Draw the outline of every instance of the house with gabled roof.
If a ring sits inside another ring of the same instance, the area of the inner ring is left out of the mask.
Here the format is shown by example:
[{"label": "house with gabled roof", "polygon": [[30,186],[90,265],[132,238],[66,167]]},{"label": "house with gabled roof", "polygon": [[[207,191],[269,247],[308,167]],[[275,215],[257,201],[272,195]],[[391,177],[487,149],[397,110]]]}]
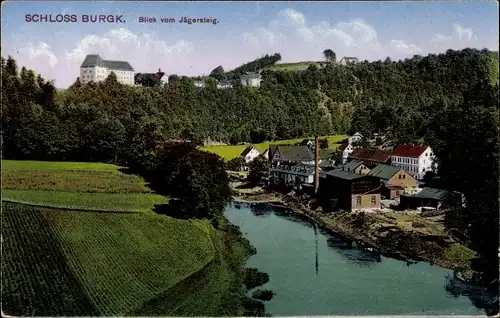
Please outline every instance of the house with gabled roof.
[{"label": "house with gabled roof", "polygon": [[340,170],[357,174],[367,174],[370,170],[363,162],[359,161],[352,161],[350,162],[345,164],[339,167]]},{"label": "house with gabled roof", "polygon": [[348,144],[352,144],[351,145],[358,143],[362,141],[364,137],[361,133],[357,132],[352,135],[353,136],[348,137]]},{"label": "house with gabled roof", "polygon": [[347,159],[348,163],[349,162],[354,160],[363,162],[370,169],[374,167],[379,164],[386,164],[390,163],[391,155],[390,151],[381,150],[372,148],[355,148],[349,155]]},{"label": "house with gabled roof", "polygon": [[[312,150],[308,146],[286,145],[278,145],[272,149],[272,155],[271,164],[274,166],[278,166],[282,164],[292,164],[301,163],[305,164],[314,165],[315,161],[315,155]],[[271,145],[270,147],[270,156],[271,154]]]},{"label": "house with gabled roof", "polygon": [[432,171],[433,165],[435,162],[434,154],[429,146],[420,144],[419,145],[413,144],[401,144],[396,146],[391,155],[391,165],[403,169],[418,180],[422,180],[427,172]]},{"label": "house with gabled roof", "polygon": [[413,210],[424,207],[430,207],[434,208],[439,209],[445,205],[451,205],[453,201],[454,194],[449,191],[433,188],[427,187],[415,194],[403,194],[400,199],[399,208],[405,210]]},{"label": "house with gabled roof", "polygon": [[383,186],[382,193],[386,198],[392,199],[398,197],[402,194],[407,193],[413,193],[417,191],[418,185],[418,181],[412,176],[402,169],[393,166],[380,164],[375,167],[367,174],[378,178]]},{"label": "house with gabled roof", "polygon": [[275,167],[271,167],[269,171],[270,173],[270,180],[273,185],[278,185],[299,190],[301,190],[303,185],[312,185],[314,181],[314,177],[315,171],[314,166],[299,163],[294,165],[280,165]]},{"label": "house with gabled roof", "polygon": [[[354,211],[375,210],[380,209],[380,194],[381,188],[379,180],[375,177],[364,174],[358,174],[337,169],[320,172],[320,183],[318,193],[318,200],[325,206],[334,210],[339,209],[350,211]],[[330,203],[332,200],[336,201],[334,208]]]},{"label": "house with gabled roof", "polygon": [[257,157],[261,154],[257,149],[255,146],[248,146],[248,147],[244,149],[240,155],[245,161],[246,165],[247,164],[251,162]]}]

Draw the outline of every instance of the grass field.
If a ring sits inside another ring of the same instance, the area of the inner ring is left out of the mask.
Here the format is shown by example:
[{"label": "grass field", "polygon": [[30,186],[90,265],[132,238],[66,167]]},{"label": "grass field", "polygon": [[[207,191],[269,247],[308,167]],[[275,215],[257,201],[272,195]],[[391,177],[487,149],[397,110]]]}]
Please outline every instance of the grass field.
[{"label": "grass field", "polygon": [[145,302],[165,292],[170,287],[201,268],[215,257],[215,249],[209,236],[203,229],[207,224],[194,224],[190,221],[179,220],[164,216],[155,216],[139,214],[105,214],[46,209],[3,202],[4,227],[3,274],[5,288],[2,292],[5,313],[10,315],[69,316],[81,316],[96,313],[103,316],[122,315],[139,307]]},{"label": "grass field", "polygon": [[2,160],[2,199],[35,205],[47,206],[70,209],[140,212],[151,212],[154,206],[168,203],[168,198],[153,193],[146,185],[145,181],[140,177],[123,173],[118,166],[99,163],[58,162]]},{"label": "grass field", "polygon": [[[229,266],[228,260],[235,257],[243,261],[243,257],[237,255],[238,243],[224,244],[224,236],[207,221],[201,220],[194,221],[174,219],[168,216],[155,214],[151,209],[154,205],[168,203],[168,198],[151,193],[141,178],[122,173],[117,166],[103,164],[20,161],[4,160],[2,164],[3,184],[2,199],[17,201],[22,203],[2,202],[2,309],[5,314],[16,316],[111,316],[136,315],[167,316],[171,315],[218,316],[222,314],[233,315],[239,304],[233,282],[238,281],[237,272]],[[98,213],[91,210],[108,210],[116,212],[136,211],[141,213]]]},{"label": "grass field", "polygon": [[153,213],[152,209],[157,205],[168,204],[168,198],[157,194],[138,194],[132,193],[128,194],[102,193],[87,193],[41,190],[14,190],[10,189],[2,191],[2,199],[8,201],[55,208],[84,210],[97,211],[124,212],[136,212]]},{"label": "grass field", "polygon": [[[200,147],[200,149],[210,152],[215,153],[220,156],[225,160],[229,160],[240,156],[241,152],[249,145],[217,145],[213,146]],[[294,144],[302,141],[308,137],[304,138],[266,142],[255,145],[258,150],[262,153],[269,148],[269,145],[285,144]],[[338,147],[337,141],[338,142],[348,137],[347,135],[335,135],[331,136],[326,136],[330,148],[335,149]]]},{"label": "grass field", "polygon": [[66,162],[44,161],[33,161],[11,160],[2,160],[2,171],[7,170],[80,170],[103,171],[117,172],[121,168],[115,165],[102,163],[74,162]]},{"label": "grass field", "polygon": [[285,71],[293,71],[305,69],[310,65],[313,64],[319,67],[320,67],[320,63],[318,62],[309,61],[307,62],[286,63],[284,63],[276,64],[267,68],[268,70]]}]

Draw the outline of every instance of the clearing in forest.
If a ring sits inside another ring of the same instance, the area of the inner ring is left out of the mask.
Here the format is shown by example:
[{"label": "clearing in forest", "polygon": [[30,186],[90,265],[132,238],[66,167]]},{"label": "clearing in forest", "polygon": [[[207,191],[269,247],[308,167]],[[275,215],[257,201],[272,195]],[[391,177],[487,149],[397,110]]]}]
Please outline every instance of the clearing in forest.
[{"label": "clearing in forest", "polygon": [[[240,156],[241,152],[249,145],[216,145],[212,146],[208,146],[202,147],[200,149],[205,151],[214,153],[220,156],[225,160],[229,160]],[[286,144],[295,144],[300,142],[308,138],[306,137],[302,138],[286,140],[266,142],[253,145],[262,153],[271,145]],[[339,146],[337,143],[342,140],[349,137],[346,135],[334,135],[330,136],[324,136],[320,138],[326,138],[328,141],[329,148],[335,149]]]}]

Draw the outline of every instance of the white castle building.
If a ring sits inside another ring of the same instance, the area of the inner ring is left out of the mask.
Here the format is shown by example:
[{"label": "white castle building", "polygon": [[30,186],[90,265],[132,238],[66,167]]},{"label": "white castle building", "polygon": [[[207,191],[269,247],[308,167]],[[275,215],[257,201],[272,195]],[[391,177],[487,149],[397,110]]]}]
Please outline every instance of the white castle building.
[{"label": "white castle building", "polygon": [[80,80],[82,84],[84,84],[92,81],[97,82],[104,81],[112,71],[114,72],[119,83],[130,85],[134,85],[134,70],[128,62],[124,61],[103,60],[99,55],[87,55],[80,68]]}]

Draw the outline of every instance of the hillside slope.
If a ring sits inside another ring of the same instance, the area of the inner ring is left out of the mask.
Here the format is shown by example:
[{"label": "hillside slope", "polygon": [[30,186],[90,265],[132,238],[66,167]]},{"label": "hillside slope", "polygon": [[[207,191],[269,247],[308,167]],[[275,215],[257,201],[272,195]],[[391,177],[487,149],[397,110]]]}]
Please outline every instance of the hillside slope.
[{"label": "hillside slope", "polygon": [[[3,220],[2,285],[3,313],[16,316],[99,316],[144,315],[170,315],[176,313],[202,315],[234,314],[239,301],[226,301],[233,285],[238,286],[237,268],[229,268],[226,261],[232,258],[222,243],[224,237],[205,220],[181,220],[150,212],[130,213],[103,213],[81,210],[56,209],[2,201],[2,216]],[[106,183],[98,177],[91,178],[81,170],[74,170],[79,164],[58,163],[8,162],[4,167],[16,168],[17,173],[5,173],[3,182],[10,187],[27,188],[23,190],[10,189],[6,191],[26,191],[28,200],[38,201],[29,195],[41,191],[49,193],[79,195],[97,194],[103,203],[112,193],[106,193]],[[114,188],[139,190],[144,181],[138,177],[134,187],[128,178],[133,176],[123,175],[125,182],[121,185],[115,176],[111,177],[114,181],[107,185]],[[150,193],[122,194],[136,198],[141,195],[154,195]],[[28,170],[31,178],[22,177]],[[71,191],[59,191],[67,186]],[[35,166],[35,169],[20,169]],[[98,171],[87,171],[101,175]],[[234,257],[241,261],[243,256]],[[85,193],[91,190],[96,193]]]}]

